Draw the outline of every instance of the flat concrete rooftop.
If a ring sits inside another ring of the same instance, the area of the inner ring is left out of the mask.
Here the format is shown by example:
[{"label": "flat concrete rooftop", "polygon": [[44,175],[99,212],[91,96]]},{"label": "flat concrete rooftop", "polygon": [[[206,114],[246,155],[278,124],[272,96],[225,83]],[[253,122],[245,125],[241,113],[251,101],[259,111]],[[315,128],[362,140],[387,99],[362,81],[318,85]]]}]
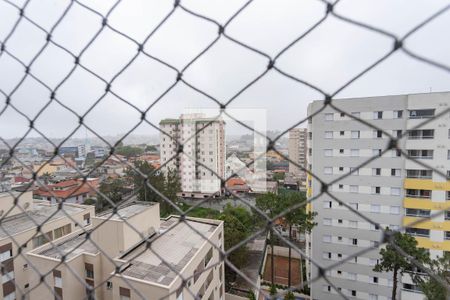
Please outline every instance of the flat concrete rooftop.
[{"label": "flat concrete rooftop", "polygon": [[[151,239],[151,250],[146,249],[145,242],[120,258],[123,260],[129,260],[130,264],[121,273],[123,275],[163,285],[170,285],[177,275],[177,274],[166,265],[169,264],[178,272],[182,270],[195,255],[205,241],[202,237],[193,230],[184,222],[179,222],[178,217],[171,217],[161,223],[160,231],[156,236]],[[211,237],[218,224],[211,224],[193,220],[186,220],[187,223],[207,238]],[[166,261],[161,261],[155,252]]]},{"label": "flat concrete rooftop", "polygon": [[69,259],[83,253],[93,254],[97,254],[99,251],[95,245],[91,241],[86,239],[86,234],[82,233],[64,241],[56,244],[55,246],[37,253],[37,254],[57,259],[61,259],[62,255],[66,255],[66,258]]},{"label": "flat concrete rooftop", "polygon": [[119,207],[116,214],[112,211],[114,210],[109,210],[103,213],[97,215],[96,217],[108,219],[113,220],[118,220],[127,219],[132,217],[138,214],[149,207],[155,205],[155,203],[153,202],[131,202],[131,203],[125,206]]},{"label": "flat concrete rooftop", "polygon": [[69,204],[64,204],[63,208],[59,210],[57,205],[52,205],[44,204],[41,202],[34,202],[32,209],[27,210],[27,212],[4,218],[0,227],[0,239],[7,238],[9,234],[11,236],[35,228],[37,224],[47,223],[67,216],[84,211],[85,209],[81,207],[73,206]]}]

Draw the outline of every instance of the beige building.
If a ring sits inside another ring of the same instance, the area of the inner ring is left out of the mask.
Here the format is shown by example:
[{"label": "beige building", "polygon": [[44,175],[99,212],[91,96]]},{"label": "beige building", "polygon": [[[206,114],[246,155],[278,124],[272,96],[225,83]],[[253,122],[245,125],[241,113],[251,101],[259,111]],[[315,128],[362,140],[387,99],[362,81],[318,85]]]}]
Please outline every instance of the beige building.
[{"label": "beige building", "polygon": [[[53,299],[56,292],[63,299],[159,299],[163,297],[169,300],[194,299],[195,295],[203,299],[223,299],[224,291],[224,265],[219,259],[219,249],[223,249],[223,222],[215,220],[191,219],[181,222],[178,217],[173,216],[160,221],[158,203],[137,202],[118,208],[116,215],[109,212],[93,217],[89,233],[79,230],[54,241],[54,244],[47,244],[28,252],[27,256],[40,272],[48,275],[44,277],[45,284],[39,284],[41,278],[35,273],[31,274],[29,286],[35,287],[31,292],[31,299]],[[182,287],[180,274],[186,281],[186,287]],[[65,263],[61,264],[63,256]],[[93,291],[87,287],[94,287]]]},{"label": "beige building", "polygon": [[[307,128],[294,128],[289,131],[288,150],[289,160],[290,158],[289,167],[289,172],[296,176],[301,178],[303,182],[306,181],[306,172],[297,166],[298,165],[306,169],[307,163]],[[294,161],[297,165],[293,164]]]},{"label": "beige building", "polygon": [[[52,205],[47,201],[43,201],[33,200],[31,191],[21,194],[16,192],[0,193],[0,216],[1,220],[0,231],[0,261],[2,265],[2,288],[0,294],[0,298],[6,300],[21,299],[23,294],[29,292],[33,285],[30,280],[37,275],[35,267],[24,253],[65,236],[74,231],[80,231],[81,228],[89,228],[91,223],[91,218],[94,214],[94,207],[74,204],[66,204],[59,210],[57,205]],[[42,224],[38,233],[37,229],[37,224]],[[16,206],[14,203],[16,196],[18,198]]]},{"label": "beige building", "polygon": [[[160,133],[160,150],[161,164],[165,170],[172,169],[178,170],[181,181],[181,196],[186,197],[206,197],[212,194],[221,192],[221,179],[225,174],[225,124],[223,120],[207,118],[202,114],[189,114],[187,115],[181,115],[179,119],[165,119],[160,122],[160,129],[167,134]],[[183,154],[176,157],[178,144],[183,145]]]}]

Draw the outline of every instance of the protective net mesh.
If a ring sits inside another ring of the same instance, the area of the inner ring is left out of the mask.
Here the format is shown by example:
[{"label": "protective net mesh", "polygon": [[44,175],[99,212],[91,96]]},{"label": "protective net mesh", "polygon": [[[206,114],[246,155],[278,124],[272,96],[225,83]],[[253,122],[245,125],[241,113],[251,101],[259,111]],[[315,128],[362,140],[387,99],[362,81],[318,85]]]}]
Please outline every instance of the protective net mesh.
[{"label": "protective net mesh", "polygon": [[[351,171],[329,182],[288,158],[276,148],[276,143],[291,129],[301,125],[306,126],[308,119],[304,118],[275,137],[269,138],[227,112],[231,104],[239,101],[241,95],[270,73],[276,73],[301,86],[314,90],[323,96],[323,107],[311,114],[310,119],[328,107],[375,130],[380,130],[388,143],[382,153],[396,149],[407,159],[443,176],[448,176],[439,169],[409,155],[407,151],[401,148],[398,141],[407,135],[406,131],[396,136],[355,115],[336,106],[334,100],[335,96],[397,52],[402,52],[415,60],[446,72],[450,72],[450,67],[413,51],[405,46],[405,41],[432,21],[439,18],[450,9],[450,5],[443,7],[410,29],[405,35],[401,36],[339,14],[335,9],[341,1],[332,2],[319,1],[323,7],[323,15],[311,27],[301,31],[296,38],[286,45],[275,55],[270,55],[228,34],[227,28],[246,11],[252,9],[252,1],[248,1],[238,9],[223,23],[190,9],[179,0],[173,1],[173,6],[152,29],[148,30],[144,38],[139,40],[111,25],[109,19],[113,12],[121,9],[121,0],[116,1],[107,11],[96,9],[81,1],[71,0],[51,28],[46,28],[27,14],[27,8],[35,1],[29,0],[19,4],[13,1],[1,0],[11,14],[16,14],[14,24],[0,43],[0,59],[7,57],[20,65],[24,71],[11,90],[0,90],[5,103],[0,112],[0,119],[7,110],[12,110],[27,120],[30,125],[22,137],[13,143],[9,142],[4,137],[0,138],[9,151],[1,163],[2,168],[14,162],[33,174],[30,184],[48,192],[48,198],[59,199],[56,191],[50,188],[42,176],[38,176],[45,166],[35,169],[17,155],[17,150],[30,133],[37,134],[53,146],[53,155],[47,159],[48,164],[57,157],[67,164],[71,163],[59,149],[81,129],[85,129],[106,144],[111,150],[88,171],[72,166],[81,184],[70,194],[76,194],[78,190],[87,188],[103,201],[103,206],[109,210],[104,212],[93,227],[84,227],[62,200],[58,200],[54,210],[48,210],[45,216],[35,214],[22,205],[20,200],[27,191],[14,192],[6,191],[15,199],[13,205],[1,215],[0,225],[4,238],[12,243],[12,260],[23,260],[30,272],[38,279],[25,286],[18,284],[19,280],[12,281],[17,297],[27,298],[35,290],[43,286],[53,293],[56,299],[62,299],[59,284],[47,278],[62,278],[58,269],[64,266],[73,283],[84,285],[81,298],[93,299],[96,291],[109,285],[114,276],[122,274],[131,261],[145,254],[149,250],[160,260],[167,270],[181,277],[180,285],[163,296],[149,295],[141,284],[121,275],[122,284],[135,298],[149,299],[177,297],[182,286],[185,292],[198,299],[210,297],[197,291],[189,284],[190,280],[224,264],[255,290],[263,291],[260,286],[230,262],[229,255],[258,236],[265,235],[270,231],[282,242],[319,270],[318,276],[289,289],[300,290],[319,279],[324,279],[341,299],[349,299],[326,274],[365,252],[390,244],[402,255],[408,256],[403,249],[394,243],[393,233],[342,200],[329,187],[351,175]],[[179,139],[149,120],[148,115],[157,104],[165,101],[167,95],[179,85],[183,85],[216,105],[221,113],[202,128],[198,129],[184,143],[194,138],[216,120],[225,115],[247,129],[267,138],[266,151],[273,151],[308,174],[321,185],[320,193],[271,216],[257,207],[247,198],[234,194],[236,200],[263,220],[264,225],[247,237],[226,250],[220,244],[210,241],[209,233],[196,226],[186,218],[190,211],[214,200],[217,194],[213,194],[185,209],[150,179],[167,165],[183,155],[192,159],[198,165],[214,173],[221,180],[221,191],[233,193],[226,184],[234,174],[224,179],[207,165],[188,153]],[[277,61],[292,47],[299,44],[331,16],[352,26],[381,35],[392,42],[392,48],[330,94],[326,92],[321,87],[287,72],[277,65]],[[295,209],[304,207],[325,195],[330,197],[367,222],[380,227],[380,242],[325,267],[309,257],[301,247],[272,228],[277,221]],[[166,236],[174,234],[175,225],[155,236],[138,228],[125,216],[118,212],[134,201],[143,190],[152,192],[155,200],[179,217],[172,220],[190,229],[190,234],[198,236],[212,246],[219,254],[217,259],[195,274],[187,276],[160,251],[152,251],[153,245]],[[242,88],[229,99],[218,99],[182,76],[191,68],[219,42],[224,40],[245,49],[253,55],[266,60],[268,66],[248,82],[242,82]],[[181,69],[152,53],[144,45],[171,20],[179,10],[205,25],[216,27],[217,35]],[[164,67],[173,74],[173,79],[165,90],[145,109],[141,109],[115,91],[115,83],[128,68],[142,60],[147,60]],[[143,123],[159,131],[161,135],[173,140],[176,145],[176,153],[171,159],[150,172],[144,172],[133,163],[114,153],[121,143]],[[139,116],[132,127],[113,144],[85,121],[90,113],[111,95],[136,111]],[[120,36],[135,47],[136,51],[112,76],[104,76],[83,63],[84,56],[106,29],[110,34]],[[110,256],[110,249],[104,249],[92,238],[109,220],[120,220],[145,242],[142,247],[133,252],[123,261]],[[55,31],[75,8],[97,18],[101,25],[98,30],[81,49],[72,49],[57,42],[53,37]],[[110,195],[88,180],[101,172],[102,166],[112,159],[119,161],[133,176],[142,178],[142,185],[134,187],[123,200],[110,199]],[[75,111],[57,93],[80,68],[100,83],[97,97],[83,114]],[[60,141],[56,142],[36,126],[49,107],[57,104],[78,119],[78,125]],[[66,73],[61,75],[56,85],[50,85],[41,79],[38,70],[46,67],[35,64],[49,47],[55,47],[72,57],[71,66]],[[32,58],[26,61],[9,48],[9,41],[13,39],[23,23],[45,35],[45,42]],[[111,268],[110,272],[100,280],[87,280],[85,270],[75,269],[68,261],[81,250],[99,252]],[[16,94],[28,80],[32,80],[48,92],[48,100],[37,112],[33,118],[14,102]],[[78,226],[80,234],[72,240],[70,249],[63,249],[52,232],[47,231],[46,224],[57,217],[65,217]],[[45,268],[38,258],[31,259],[26,253],[31,249],[26,246],[37,238],[47,241],[47,253],[52,251],[54,266]],[[4,227],[18,209],[35,232],[25,240],[20,239],[9,229]],[[412,259],[411,263],[449,289],[448,280],[434,273],[431,269]],[[450,107],[440,113],[423,121],[415,128],[419,128],[438,118],[449,115]],[[378,159],[378,155],[368,159],[352,171],[352,173]],[[402,227],[414,227],[430,218],[418,218],[414,222]],[[2,261],[2,274],[8,274],[9,258]],[[447,213],[443,208],[435,216]],[[126,291],[121,295],[127,300]]]}]

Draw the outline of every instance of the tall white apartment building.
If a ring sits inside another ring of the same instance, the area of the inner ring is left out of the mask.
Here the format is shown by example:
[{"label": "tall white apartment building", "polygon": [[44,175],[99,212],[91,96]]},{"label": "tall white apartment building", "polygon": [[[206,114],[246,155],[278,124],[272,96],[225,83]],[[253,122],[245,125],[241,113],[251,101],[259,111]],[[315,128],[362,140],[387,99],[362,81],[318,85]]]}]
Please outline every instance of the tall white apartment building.
[{"label": "tall white apartment building", "polygon": [[[181,196],[186,197],[207,197],[214,193],[221,194],[221,178],[224,178],[225,172],[225,124],[223,120],[208,118],[202,114],[189,114],[187,115],[181,115],[179,119],[165,119],[160,122],[160,129],[165,133],[160,133],[160,154],[161,164],[166,172],[169,168],[178,170],[181,182],[181,187],[182,191]],[[183,153],[177,156],[178,145],[183,145]]]},{"label": "tall white apartment building", "polygon": [[[307,128],[294,128],[289,130],[288,149],[288,153],[290,161],[289,164],[289,172],[302,179],[306,179],[306,173],[304,169],[306,169],[307,147]],[[305,168],[302,170],[299,166]]]},{"label": "tall white apartment building", "polygon": [[[405,232],[415,236],[420,247],[428,248],[432,259],[450,249],[450,113],[441,114],[450,107],[450,93],[421,94],[333,100],[336,107],[381,129],[374,129],[352,118],[329,107],[310,118],[308,126],[308,145],[309,149],[308,168],[325,182],[330,182],[343,175],[353,171],[353,173],[329,186],[330,193],[362,214],[384,227]],[[377,246],[382,236],[380,229],[349,210],[327,195],[322,195],[313,201],[308,208],[318,213],[316,219],[318,224],[312,231],[307,249],[314,261],[325,267],[350,257],[353,257],[325,274],[342,293],[353,299],[390,300],[393,282],[391,274],[372,272],[379,258],[379,249],[359,254],[366,247]],[[321,279],[311,283],[312,299],[328,300],[340,298],[326,280]],[[398,299],[425,299],[407,274],[399,281]],[[399,141],[399,146],[411,156],[431,167],[427,168],[407,158],[395,149],[382,153],[387,148],[390,139],[381,130],[396,137],[406,133]],[[318,196],[321,191],[321,183],[309,175],[307,194],[309,198]],[[323,101],[315,101],[307,107],[310,117],[324,105]],[[310,275],[312,280],[320,274],[317,267],[310,265]],[[356,168],[374,156],[378,158],[357,170]],[[413,226],[408,225],[420,218],[430,219]],[[448,176],[442,176],[430,168],[436,169]],[[438,216],[432,216],[442,210],[447,212]]]}]

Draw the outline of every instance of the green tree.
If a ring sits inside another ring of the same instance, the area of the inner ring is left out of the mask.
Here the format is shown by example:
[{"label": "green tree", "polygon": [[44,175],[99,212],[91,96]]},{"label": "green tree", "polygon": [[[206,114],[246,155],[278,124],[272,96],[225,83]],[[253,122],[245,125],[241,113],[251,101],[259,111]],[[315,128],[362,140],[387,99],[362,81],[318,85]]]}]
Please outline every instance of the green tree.
[{"label": "green tree", "polygon": [[295,297],[292,291],[289,291],[285,294],[284,299],[285,300],[295,300]]},{"label": "green tree", "polygon": [[115,149],[114,153],[117,154],[122,155],[128,158],[131,157],[139,156],[139,155],[143,154],[144,150],[142,148],[130,146],[117,146]]},{"label": "green tree", "polygon": [[102,193],[97,195],[96,209],[99,211],[112,207],[111,201],[114,204],[119,203],[122,199],[124,191],[123,187],[125,182],[119,178],[113,180],[109,181],[104,181],[100,183],[99,191]]},{"label": "green tree", "polygon": [[[263,212],[267,214],[269,218],[273,218],[276,214],[278,210],[277,201],[278,203],[277,195],[273,193],[266,193],[268,194],[263,194],[257,197],[255,201],[256,201],[255,205]],[[271,281],[272,287],[275,283],[274,272],[274,251],[273,230],[270,226],[269,233],[269,240],[271,248]]]},{"label": "green tree", "polygon": [[[165,200],[163,200],[159,193],[164,194],[165,186],[165,180],[164,175],[160,172],[156,172],[155,168],[145,161],[135,161],[134,164],[135,169],[129,168],[127,172],[128,177],[130,178],[134,185],[134,188],[137,193],[137,197],[139,201],[143,201],[160,202],[160,211],[161,215],[166,215],[169,209],[168,204]],[[149,187],[150,184],[153,188]]]},{"label": "green tree", "polygon": [[277,293],[277,289],[275,284],[271,284],[269,291],[269,292],[272,297],[273,300],[274,297]]},{"label": "green tree", "polygon": [[[250,212],[242,207],[233,207],[229,204],[227,204],[224,209],[222,214],[218,218],[224,222],[224,246],[226,251],[238,244],[249,236],[251,232],[251,226],[247,222],[252,219]],[[243,267],[246,263],[247,259],[247,249],[245,245],[242,245],[229,254],[228,258],[232,264],[239,268]],[[227,281],[230,282],[235,280],[236,276],[235,272],[226,266],[225,272],[226,270]]]},{"label": "green tree", "polygon": [[[305,201],[306,197],[305,193],[300,193],[298,192],[285,190],[277,194],[270,193],[262,195],[256,198],[256,207],[257,207],[264,212],[271,218],[275,217],[276,215]],[[304,205],[300,205],[299,207],[289,210],[289,212],[280,219],[288,226],[289,240],[292,240],[292,228],[293,226],[297,227],[299,232],[310,232],[316,224],[313,221],[315,214],[306,211]],[[289,250],[288,285],[291,286],[291,247],[288,245]],[[273,251],[273,232],[270,228],[270,240],[271,248]],[[271,270],[274,270],[274,258],[271,254]],[[272,283],[274,283],[274,275],[272,271]]]},{"label": "green tree", "polygon": [[[291,209],[284,217],[283,219],[288,227],[289,241],[292,241],[292,229],[294,225],[297,228],[298,232],[306,233],[310,233],[314,226],[317,225],[314,220],[316,213],[306,212],[304,205],[302,205],[295,209]],[[306,199],[306,194],[298,192],[285,190],[281,192],[278,197],[279,198],[278,205],[281,211],[288,208],[292,208],[300,204],[305,203]],[[289,252],[288,257],[288,287],[291,287],[291,252],[292,250],[290,245],[288,245]]]},{"label": "green tree", "polygon": [[414,273],[413,278],[414,283],[418,285],[427,298],[431,300],[443,300],[450,299],[450,294],[448,288],[450,285],[450,253],[445,253],[444,256],[430,261],[428,265],[431,272],[443,280],[447,285],[447,287],[443,286],[441,282],[438,281],[432,277],[418,273]]},{"label": "green tree", "polygon": [[147,145],[145,148],[145,152],[157,152],[157,148],[153,145]]},{"label": "green tree", "polygon": [[256,297],[253,291],[249,291],[248,294],[248,299],[251,300],[256,300]]},{"label": "green tree", "polygon": [[412,236],[398,232],[393,232],[388,229],[387,233],[393,234],[393,238],[391,242],[386,245],[386,247],[381,249],[380,252],[381,259],[373,269],[376,272],[393,272],[393,277],[392,300],[396,299],[397,294],[398,276],[411,269],[411,263],[408,257],[398,251],[392,244],[394,244],[412,258],[419,262],[427,262],[429,257],[427,251],[422,248],[418,248],[416,239]]}]

